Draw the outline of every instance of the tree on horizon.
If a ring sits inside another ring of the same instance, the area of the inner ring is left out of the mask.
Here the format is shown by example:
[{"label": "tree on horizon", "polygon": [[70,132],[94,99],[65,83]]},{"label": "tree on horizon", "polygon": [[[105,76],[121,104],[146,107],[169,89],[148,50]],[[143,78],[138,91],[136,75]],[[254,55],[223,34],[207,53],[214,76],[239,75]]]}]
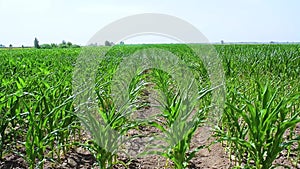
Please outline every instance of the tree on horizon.
[{"label": "tree on horizon", "polygon": [[38,42],[37,38],[35,38],[34,43],[34,47],[36,48],[40,48],[39,41]]}]

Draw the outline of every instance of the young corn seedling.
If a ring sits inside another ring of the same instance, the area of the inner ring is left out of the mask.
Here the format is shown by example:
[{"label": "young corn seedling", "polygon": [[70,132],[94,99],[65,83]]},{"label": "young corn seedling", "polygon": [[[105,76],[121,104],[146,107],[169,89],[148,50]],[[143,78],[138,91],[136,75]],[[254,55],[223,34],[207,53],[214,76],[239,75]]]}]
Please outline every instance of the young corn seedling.
[{"label": "young corn seedling", "polygon": [[[295,98],[283,98],[278,101],[276,99],[277,93],[271,90],[267,84],[264,88],[257,82],[257,98],[251,101],[244,97],[242,97],[244,105],[240,108],[230,103],[227,103],[227,110],[225,113],[230,123],[234,123],[234,125],[225,129],[230,132],[221,134],[220,140],[225,140],[234,144],[232,148],[236,148],[238,153],[247,153],[243,156],[239,156],[236,158],[243,158],[239,160],[246,163],[245,165],[249,167],[254,167],[260,169],[268,169],[272,167],[274,161],[278,156],[279,153],[296,140],[285,140],[283,136],[286,130],[291,128],[300,122],[299,112],[290,117],[288,117],[287,105]],[[229,133],[233,133],[238,133],[230,136]],[[253,159],[254,166],[250,163]]]},{"label": "young corn seedling", "polygon": [[[79,117],[83,123],[85,127],[89,130],[93,140],[88,144],[82,145],[93,153],[97,160],[100,168],[112,168],[114,164],[123,163],[117,160],[117,154],[123,144],[128,141],[128,138],[125,138],[125,135],[129,129],[135,126],[128,120],[128,118],[131,112],[135,110],[135,102],[143,85],[139,83],[140,81],[139,76],[133,79],[129,85],[129,89],[125,90],[125,94],[129,99],[123,104],[117,106],[111,95],[111,86],[114,82],[118,84],[117,80],[112,82],[112,74],[116,71],[113,68],[101,63],[106,67],[98,73],[103,76],[99,76],[96,85],[97,105],[91,113],[80,113]],[[124,87],[120,87],[118,91],[124,90]],[[84,108],[80,110],[85,110],[88,108]],[[112,64],[115,62],[111,62],[108,64]],[[112,58],[106,58],[110,60]],[[119,94],[117,97],[121,97]]]},{"label": "young corn seedling", "polygon": [[154,138],[163,140],[167,144],[157,146],[163,150],[159,151],[149,152],[151,153],[155,153],[165,157],[171,160],[174,164],[175,168],[182,169],[187,167],[190,161],[200,149],[205,146],[200,146],[194,149],[191,149],[190,144],[196,130],[204,120],[204,111],[195,111],[195,102],[188,96],[184,96],[176,87],[173,81],[168,74],[160,70],[154,69],[152,71],[152,79],[157,87],[160,93],[161,99],[157,100],[161,103],[162,114],[157,115],[164,118],[164,121],[160,122],[152,121],[148,122],[153,126],[157,128],[162,132],[163,136],[159,136]]},{"label": "young corn seedling", "polygon": [[19,103],[19,97],[14,95],[12,97],[8,98],[1,96],[0,107],[0,139],[1,137],[0,144],[0,159],[2,159],[3,154],[6,148],[5,146],[7,141],[8,134],[7,133],[8,131],[6,130],[11,130],[9,126],[10,123],[14,120],[16,113],[17,108]]}]

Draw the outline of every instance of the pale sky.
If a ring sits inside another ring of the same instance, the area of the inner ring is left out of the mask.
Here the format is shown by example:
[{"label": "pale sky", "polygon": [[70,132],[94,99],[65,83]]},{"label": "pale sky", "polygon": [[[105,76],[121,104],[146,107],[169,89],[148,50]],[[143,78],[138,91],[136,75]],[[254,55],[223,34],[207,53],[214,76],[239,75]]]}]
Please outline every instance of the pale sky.
[{"label": "pale sky", "polygon": [[[80,1],[74,0],[0,0],[0,15],[1,19],[0,32],[0,44],[18,46],[24,45],[33,46],[34,37],[37,37],[41,44],[46,43],[59,43],[63,40],[83,45],[98,31],[105,26],[117,20],[130,15],[145,13],[158,13],[171,15],[182,19],[193,25],[206,36],[210,42],[220,42],[220,40],[235,42],[271,42],[269,41],[293,42],[300,41],[300,0],[197,0],[187,0],[183,1],[169,0],[150,0],[146,1],[140,0],[84,0]],[[127,42],[155,42],[155,39],[147,37],[142,38],[133,39]],[[168,40],[161,39],[162,43]]]}]

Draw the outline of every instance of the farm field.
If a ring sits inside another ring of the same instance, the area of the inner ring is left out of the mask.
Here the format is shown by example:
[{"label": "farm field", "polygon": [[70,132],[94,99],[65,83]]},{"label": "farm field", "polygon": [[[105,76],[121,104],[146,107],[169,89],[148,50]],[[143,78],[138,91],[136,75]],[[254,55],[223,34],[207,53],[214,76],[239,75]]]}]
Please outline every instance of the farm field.
[{"label": "farm field", "polygon": [[[179,44],[158,44],[156,45],[117,45],[108,50],[104,47],[100,47],[95,50],[107,50],[106,56],[100,61],[95,80],[95,90],[98,108],[96,112],[104,127],[95,129],[92,125],[82,123],[87,117],[78,111],[73,89],[74,85],[73,77],[77,70],[77,59],[83,49],[0,49],[0,168],[131,168],[251,168],[266,169],[274,167],[300,168],[300,44],[272,44],[214,45],[222,64],[225,77],[225,101],[222,114],[215,126],[206,127],[212,95],[210,91],[210,77],[202,62],[187,46]],[[196,80],[195,85],[198,91],[196,100],[189,109],[185,104],[186,98],[180,96],[180,88],[168,73],[158,69],[149,69],[137,72],[135,77],[131,80],[128,89],[119,88],[120,91],[126,90],[130,98],[124,109],[120,109],[114,102],[112,96],[113,77],[123,59],[144,48],[155,48],[169,51],[184,61]],[[161,150],[150,152],[132,159],[120,150],[130,144],[136,145],[137,138],[142,138],[150,136],[168,144],[162,145]],[[127,111],[132,111],[138,114],[154,114],[153,120],[136,120],[136,116],[126,116]],[[209,140],[202,141],[202,133],[207,133],[212,130]],[[122,140],[122,135],[133,139],[118,143],[115,140]],[[112,136],[111,129],[121,134]],[[186,123],[189,117],[193,117],[190,123]],[[182,111],[187,112],[188,116],[182,115]],[[170,143],[168,141],[177,139],[177,141]],[[157,104],[157,108],[152,106],[153,103]],[[108,151],[112,147],[116,149]],[[153,94],[160,99],[154,98]]]}]

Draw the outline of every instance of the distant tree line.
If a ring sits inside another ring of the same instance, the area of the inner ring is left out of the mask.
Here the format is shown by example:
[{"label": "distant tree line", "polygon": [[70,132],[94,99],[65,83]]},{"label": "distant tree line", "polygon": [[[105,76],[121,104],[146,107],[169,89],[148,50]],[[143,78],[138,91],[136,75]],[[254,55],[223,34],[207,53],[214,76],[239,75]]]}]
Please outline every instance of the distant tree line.
[{"label": "distant tree line", "polygon": [[70,43],[72,42],[67,42],[63,40],[62,43],[58,44],[53,43],[49,44],[43,44],[39,45],[39,42],[37,38],[35,38],[34,43],[34,47],[38,49],[46,49],[61,48],[80,48],[80,46],[75,44]]},{"label": "distant tree line", "polygon": [[[115,43],[107,40],[104,42],[104,46],[113,46],[115,45]],[[91,43],[87,46],[103,46],[102,44],[98,44],[97,42],[95,43]],[[125,42],[120,42],[120,45],[122,43],[123,46],[125,44],[123,43]]]},{"label": "distant tree line", "polygon": [[107,40],[106,40],[104,44],[106,46],[114,46],[114,43]]}]

